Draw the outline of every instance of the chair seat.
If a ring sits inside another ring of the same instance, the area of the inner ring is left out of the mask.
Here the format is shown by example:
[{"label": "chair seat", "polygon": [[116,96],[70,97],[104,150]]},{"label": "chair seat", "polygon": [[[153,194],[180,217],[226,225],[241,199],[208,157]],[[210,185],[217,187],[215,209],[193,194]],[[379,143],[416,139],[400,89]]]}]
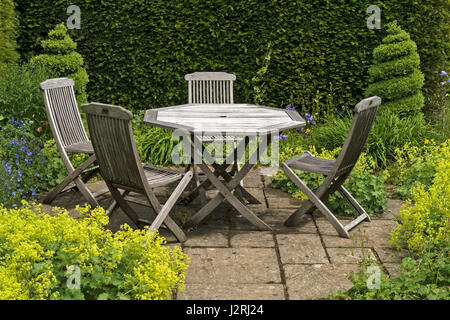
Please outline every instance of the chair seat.
[{"label": "chair seat", "polygon": [[185,173],[163,168],[156,167],[145,164],[143,164],[144,172],[150,187],[155,188],[153,187],[163,186],[173,182],[179,180],[183,177]]},{"label": "chair seat", "polygon": [[70,145],[65,147],[66,152],[69,153],[79,153],[94,154],[93,146],[92,145],[91,141],[85,141],[83,142],[82,142]]},{"label": "chair seat", "polygon": [[330,174],[336,162],[335,160],[332,160],[320,158],[313,156],[310,152],[306,152],[301,155],[297,157],[287,161],[286,163],[290,168],[308,172],[316,173],[326,175]]}]

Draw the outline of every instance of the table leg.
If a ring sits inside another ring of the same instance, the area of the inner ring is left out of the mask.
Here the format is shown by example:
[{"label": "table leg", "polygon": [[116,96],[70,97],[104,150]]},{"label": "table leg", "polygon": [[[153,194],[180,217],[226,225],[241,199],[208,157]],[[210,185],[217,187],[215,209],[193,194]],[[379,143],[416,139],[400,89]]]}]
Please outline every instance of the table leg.
[{"label": "table leg", "polygon": [[252,163],[259,150],[256,150],[254,154],[249,159],[239,172],[238,171],[234,177],[227,176],[226,180],[232,178],[225,184],[215,175],[220,168],[216,168],[216,172],[211,171],[205,162],[199,165],[202,170],[206,175],[208,179],[220,192],[218,195],[211,200],[187,222],[185,223],[183,227],[188,228],[192,227],[198,224],[216,208],[223,200],[227,200],[240,213],[260,230],[273,230],[267,224],[260,219],[240,201],[231,193],[238,186],[240,182],[251,169],[255,165],[250,163]]}]

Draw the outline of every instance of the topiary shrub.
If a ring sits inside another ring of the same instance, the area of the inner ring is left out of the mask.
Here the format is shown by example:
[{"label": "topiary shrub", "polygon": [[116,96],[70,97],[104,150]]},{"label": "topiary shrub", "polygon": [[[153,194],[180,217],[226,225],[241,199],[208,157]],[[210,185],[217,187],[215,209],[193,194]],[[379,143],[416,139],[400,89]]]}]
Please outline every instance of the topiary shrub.
[{"label": "topiary shrub", "polygon": [[87,102],[86,87],[89,80],[86,70],[83,67],[84,62],[82,56],[75,51],[77,46],[67,33],[67,29],[64,24],[59,24],[53,30],[49,32],[49,39],[41,42],[43,48],[45,53],[32,58],[29,63],[33,66],[41,66],[50,70],[57,77],[66,77],[72,79],[75,83],[74,89],[79,104]]},{"label": "topiary shrub", "polygon": [[420,63],[420,59],[415,42],[411,40],[409,34],[403,30],[395,22],[387,25],[388,35],[382,40],[382,44],[375,48],[373,52],[374,61],[374,65],[369,68],[370,84],[366,91],[366,96],[380,96],[383,101],[381,106],[381,110],[387,110],[399,113],[406,113],[414,111],[420,111],[424,104],[424,99],[421,89],[424,83],[424,77],[419,68]]},{"label": "topiary shrub", "polygon": [[15,7],[13,0],[0,0],[0,70],[6,68],[6,64],[10,63],[15,62],[19,59],[19,54],[15,51],[16,47],[16,35],[17,21],[14,9]]},{"label": "topiary shrub", "polygon": [[[106,213],[101,207],[91,210],[87,207],[79,208],[81,219],[73,219],[65,209],[54,209],[53,216],[42,212],[40,205],[31,205],[24,202],[21,208],[10,210],[0,207],[0,300],[55,299],[67,300],[74,299],[171,299],[174,291],[183,288],[188,259],[179,246],[172,249],[163,245],[165,241],[155,233],[148,233],[144,230],[133,230],[127,225],[123,225],[119,232],[113,233],[103,227],[109,223]],[[75,278],[77,269],[80,273],[78,285]]]}]

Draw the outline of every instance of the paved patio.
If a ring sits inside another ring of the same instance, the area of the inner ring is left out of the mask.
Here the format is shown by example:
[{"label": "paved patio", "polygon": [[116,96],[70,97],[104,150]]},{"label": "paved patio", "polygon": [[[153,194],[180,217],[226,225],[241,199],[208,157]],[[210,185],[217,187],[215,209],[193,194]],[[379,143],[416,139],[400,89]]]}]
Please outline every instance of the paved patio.
[{"label": "paved patio", "polygon": [[[389,248],[389,234],[395,223],[392,219],[397,215],[402,202],[389,199],[387,211],[373,218],[371,223],[364,222],[351,232],[351,239],[340,238],[325,218],[316,213],[308,217],[300,227],[293,228],[285,227],[282,222],[302,203],[283,191],[270,187],[270,177],[261,174],[261,169],[256,169],[249,174],[244,181],[245,187],[263,204],[251,205],[251,209],[265,222],[275,230],[268,232],[259,231],[231,207],[224,203],[196,229],[187,231],[188,241],[181,245],[191,260],[186,276],[185,291],[177,293],[177,299],[231,299],[260,299],[277,300],[320,299],[338,290],[345,290],[351,288],[352,284],[347,278],[350,273],[358,269],[358,260],[365,255],[370,255],[380,262],[385,273],[393,276],[404,254]],[[67,208],[76,217],[75,205],[84,203],[80,193],[69,192],[59,196],[52,205]],[[198,203],[191,207],[177,206],[174,214],[170,214],[181,224],[198,209]],[[129,220],[121,210],[110,221],[109,228],[114,231]],[[180,245],[167,230],[160,229],[160,234],[166,237],[169,245]],[[170,193],[171,188],[157,188],[156,192],[163,202]],[[145,216],[149,209],[138,205],[131,205],[137,210],[139,215]],[[94,189],[102,189],[104,185],[102,181],[89,185]],[[99,202],[106,208],[111,199],[107,198]],[[209,197],[215,195],[217,191],[207,191]]]}]

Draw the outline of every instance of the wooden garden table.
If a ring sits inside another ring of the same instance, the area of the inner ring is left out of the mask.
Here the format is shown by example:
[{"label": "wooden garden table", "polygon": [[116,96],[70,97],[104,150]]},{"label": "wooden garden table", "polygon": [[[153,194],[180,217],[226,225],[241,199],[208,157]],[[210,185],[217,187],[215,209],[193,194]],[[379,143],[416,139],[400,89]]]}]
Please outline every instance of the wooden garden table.
[{"label": "wooden garden table", "polygon": [[[260,219],[243,203],[243,199],[238,199],[232,192],[236,190],[251,203],[260,203],[249,192],[239,184],[257,162],[257,158],[270,142],[272,137],[285,130],[304,126],[306,122],[296,111],[246,104],[187,104],[147,110],[143,123],[179,132],[176,134],[187,136],[191,147],[191,156],[193,161],[196,154],[204,155],[207,151],[203,150],[202,136],[232,136],[241,138],[233,153],[227,155],[226,160],[223,164],[212,163],[212,171],[202,156],[200,163],[196,163],[208,178],[190,194],[199,195],[199,188],[205,188],[212,184],[220,192],[198,211],[183,227],[189,228],[198,224],[216,208],[222,201],[226,200],[241,214],[260,230],[272,230],[269,226]],[[246,148],[257,136],[257,148],[239,171],[230,172],[226,171],[236,152],[242,147]],[[185,134],[180,134],[181,130]]]}]

